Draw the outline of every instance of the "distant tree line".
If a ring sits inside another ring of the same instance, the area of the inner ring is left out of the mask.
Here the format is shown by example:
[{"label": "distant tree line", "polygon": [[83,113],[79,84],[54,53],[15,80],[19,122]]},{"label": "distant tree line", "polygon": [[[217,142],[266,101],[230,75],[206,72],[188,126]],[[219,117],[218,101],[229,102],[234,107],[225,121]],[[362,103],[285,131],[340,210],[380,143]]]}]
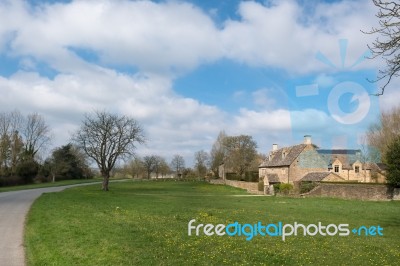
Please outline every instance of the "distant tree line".
[{"label": "distant tree line", "polygon": [[[53,149],[47,158],[42,159],[45,149],[49,146],[51,139],[51,131],[41,114],[34,113],[24,116],[18,111],[0,113],[0,186],[24,184],[35,182],[47,182],[65,179],[75,179],[90,178],[94,175],[90,169],[90,162],[97,164],[100,173],[103,178],[102,189],[108,191],[109,177],[120,174],[134,178],[142,178],[146,179],[172,177],[180,179],[190,179],[219,178],[219,166],[223,166],[229,177],[237,180],[256,181],[259,164],[265,159],[265,155],[257,153],[257,144],[252,136],[246,135],[229,136],[222,130],[213,144],[209,153],[203,150],[193,152],[194,163],[193,168],[187,167],[183,155],[175,154],[169,163],[164,157],[155,154],[141,157],[134,153],[137,144],[141,144],[145,142],[143,130],[137,121],[129,117],[114,114],[103,111],[97,111],[85,115],[81,125],[71,138],[71,143]],[[389,111],[382,112],[379,120],[371,125],[366,135],[368,150],[366,154],[368,161],[383,161],[387,166],[387,180],[392,186],[400,187],[400,106]],[[128,162],[121,168],[116,167],[120,161]]]},{"label": "distant tree line", "polygon": [[0,113],[0,186],[27,184],[35,181],[40,182],[54,181],[56,179],[83,178],[87,178],[91,176],[86,157],[79,149],[71,144],[55,149],[49,158],[43,161],[41,155],[51,142],[51,132],[43,117],[39,113],[34,113],[24,116],[18,111]]},{"label": "distant tree line", "polygon": [[156,178],[154,179],[170,177],[171,178],[176,178],[180,179],[193,178],[197,177],[192,168],[185,168],[185,161],[182,155],[175,154],[169,164],[164,157],[157,155],[148,155],[143,157],[137,156],[132,160],[128,163],[124,165],[124,167],[117,172],[122,175],[134,178],[138,178],[147,179]]}]

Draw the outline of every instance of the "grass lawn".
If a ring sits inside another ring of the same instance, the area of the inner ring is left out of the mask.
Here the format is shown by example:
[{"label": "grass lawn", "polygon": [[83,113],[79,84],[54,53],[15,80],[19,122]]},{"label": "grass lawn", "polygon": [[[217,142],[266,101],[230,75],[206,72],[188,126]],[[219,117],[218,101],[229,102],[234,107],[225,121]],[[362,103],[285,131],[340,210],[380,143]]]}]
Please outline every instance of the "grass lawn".
[{"label": "grass lawn", "polygon": [[96,179],[83,179],[65,180],[53,182],[44,183],[32,184],[15,186],[5,187],[0,187],[0,192],[13,191],[29,189],[41,188],[48,187],[52,187],[68,185],[85,183],[98,182],[102,181],[102,179],[94,178]]},{"label": "grass lawn", "polygon": [[[44,194],[33,205],[27,220],[25,239],[28,265],[207,265],[308,265],[396,265],[400,260],[400,202],[378,202],[356,201],[323,198],[319,199],[314,198],[300,199],[281,197],[252,197],[232,195],[247,195],[242,191],[235,188],[198,182],[168,182],[127,182],[110,184],[110,192],[100,191],[98,186],[88,186],[69,189],[59,193]],[[379,225],[384,228],[384,236],[360,236],[351,234],[347,236],[292,236],[283,241],[280,237],[256,236],[250,241],[246,241],[246,236],[188,236],[188,222],[192,219],[196,219],[196,223],[228,224],[237,221],[241,223],[255,223],[260,221],[264,224],[277,222],[292,223],[315,224],[321,221],[324,225],[345,223],[350,225],[350,229],[363,225],[370,226]]]}]

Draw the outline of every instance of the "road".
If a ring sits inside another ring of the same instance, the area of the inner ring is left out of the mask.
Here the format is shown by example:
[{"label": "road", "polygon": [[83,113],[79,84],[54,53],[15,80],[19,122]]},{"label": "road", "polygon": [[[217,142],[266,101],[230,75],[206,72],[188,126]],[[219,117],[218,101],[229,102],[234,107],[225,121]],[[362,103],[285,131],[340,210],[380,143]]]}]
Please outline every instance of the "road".
[{"label": "road", "polygon": [[77,186],[99,184],[97,183],[86,183],[82,184],[78,184],[58,187],[41,188],[0,193],[0,266],[25,266],[25,253],[23,243],[23,239],[25,218],[34,200],[44,193],[51,192],[58,192],[68,188]]}]

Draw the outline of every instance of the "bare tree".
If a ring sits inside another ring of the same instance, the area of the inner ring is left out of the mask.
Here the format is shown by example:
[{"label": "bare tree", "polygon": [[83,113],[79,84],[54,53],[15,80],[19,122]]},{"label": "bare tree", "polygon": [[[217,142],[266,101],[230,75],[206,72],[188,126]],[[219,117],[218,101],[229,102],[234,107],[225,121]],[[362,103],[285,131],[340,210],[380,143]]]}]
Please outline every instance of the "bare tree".
[{"label": "bare tree", "polygon": [[367,141],[368,145],[376,151],[378,151],[383,158],[386,153],[389,146],[400,134],[400,107],[396,107],[391,110],[386,112],[382,112],[380,116],[379,121],[371,125],[367,133]]},{"label": "bare tree", "polygon": [[22,134],[24,138],[24,150],[25,154],[28,158],[33,159],[39,150],[40,150],[50,143],[51,138],[50,135],[50,129],[42,116],[36,113],[28,115],[23,127],[22,128]]},{"label": "bare tree", "polygon": [[212,147],[211,151],[210,152],[210,167],[216,176],[218,176],[218,170],[220,165],[223,164],[226,153],[226,151],[224,145],[224,140],[227,136],[224,131],[221,131],[218,136]]},{"label": "bare tree", "polygon": [[171,170],[168,164],[163,157],[161,161],[159,164],[159,171],[162,177],[163,177],[169,173],[171,172]]},{"label": "bare tree", "polygon": [[400,68],[400,3],[389,0],[373,0],[374,5],[380,9],[376,15],[379,20],[379,27],[375,28],[368,32],[363,32],[369,34],[379,34],[380,36],[375,39],[371,46],[368,46],[373,55],[372,58],[381,57],[386,61],[386,68],[379,70],[379,75],[377,81],[382,80],[387,80],[381,88],[381,92],[375,95],[383,95],[386,87],[391,81],[393,77],[398,77]]},{"label": "bare tree", "polygon": [[163,176],[167,173],[169,169],[168,165],[163,157],[159,156],[155,156],[156,161],[155,159],[154,171],[156,175],[156,178],[158,178],[160,173]]},{"label": "bare tree", "polygon": [[10,113],[10,114],[11,146],[11,164],[12,172],[15,173],[17,165],[20,160],[21,155],[24,145],[24,143],[22,137],[19,132],[21,128],[23,120],[23,117],[19,111],[14,111]]},{"label": "bare tree", "polygon": [[200,177],[204,177],[207,173],[207,166],[209,163],[209,154],[203,150],[202,150],[195,152],[195,156],[194,154],[195,160],[195,168],[197,172],[197,173]]},{"label": "bare tree", "polygon": [[16,173],[17,165],[21,160],[23,154],[24,146],[24,142],[19,132],[23,127],[24,118],[19,111],[8,112],[0,113],[0,173],[7,175]]},{"label": "bare tree", "polygon": [[95,111],[93,115],[86,115],[79,130],[74,134],[73,139],[79,147],[81,147],[88,156],[95,161],[98,166],[103,177],[102,189],[106,191],[110,190],[108,185],[110,174],[114,167],[117,160],[126,158],[133,155],[136,143],[144,143],[144,138],[143,131],[138,122],[131,118],[124,116],[120,116],[103,111]]},{"label": "bare tree", "polygon": [[143,159],[143,164],[147,174],[147,179],[150,179],[151,173],[153,173],[155,170],[156,165],[157,161],[157,157],[154,155],[148,155],[150,156],[145,156]]},{"label": "bare tree", "polygon": [[23,116],[17,111],[14,111],[9,113],[0,113],[0,169],[2,165],[7,168],[10,164],[14,171],[18,160],[21,153],[23,144],[22,139],[19,134],[19,131],[22,125]]},{"label": "bare tree", "polygon": [[256,152],[257,145],[251,136],[245,135],[238,136],[233,136],[225,137],[224,141],[224,145],[226,150],[226,157],[225,161],[227,169],[232,169],[235,173],[242,177],[244,176],[245,172],[249,170],[254,160],[257,159],[257,150]]},{"label": "bare tree", "polygon": [[137,178],[142,177],[145,171],[144,164],[143,160],[140,157],[136,156],[135,156],[134,160],[132,160],[129,164],[129,171],[133,178]]},{"label": "bare tree", "polygon": [[175,172],[177,176],[177,177],[181,176],[183,171],[185,167],[185,163],[184,158],[180,155],[174,155],[173,159],[171,161],[171,167]]}]

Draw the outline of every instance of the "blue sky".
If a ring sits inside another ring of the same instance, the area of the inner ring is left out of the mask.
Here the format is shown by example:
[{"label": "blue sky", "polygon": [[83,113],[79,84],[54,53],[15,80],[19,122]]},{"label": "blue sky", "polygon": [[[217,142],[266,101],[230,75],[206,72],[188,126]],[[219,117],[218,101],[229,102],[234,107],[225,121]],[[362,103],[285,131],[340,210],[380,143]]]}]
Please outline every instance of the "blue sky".
[{"label": "blue sky", "polygon": [[248,134],[256,138],[261,153],[268,153],[273,142],[283,146],[300,142],[304,134],[312,134],[314,142],[325,148],[357,148],[368,125],[384,110],[396,105],[398,80],[392,83],[384,96],[378,99],[367,94],[376,92],[377,86],[365,80],[376,77],[376,71],[383,64],[379,59],[360,61],[374,37],[360,32],[376,25],[375,8],[370,1],[315,1],[311,2],[290,0],[278,1],[129,1],[125,0],[75,1],[12,1],[0,0],[0,111],[5,112],[17,109],[24,113],[38,112],[44,116],[54,131],[53,146],[63,145],[70,140],[70,135],[78,126],[84,113],[97,109],[104,109],[134,117],[143,125],[149,140],[147,144],[138,148],[138,155],[157,154],[169,159],[175,154],[182,154],[190,166],[194,152],[203,149],[208,151],[219,132],[224,129],[228,135]]}]

